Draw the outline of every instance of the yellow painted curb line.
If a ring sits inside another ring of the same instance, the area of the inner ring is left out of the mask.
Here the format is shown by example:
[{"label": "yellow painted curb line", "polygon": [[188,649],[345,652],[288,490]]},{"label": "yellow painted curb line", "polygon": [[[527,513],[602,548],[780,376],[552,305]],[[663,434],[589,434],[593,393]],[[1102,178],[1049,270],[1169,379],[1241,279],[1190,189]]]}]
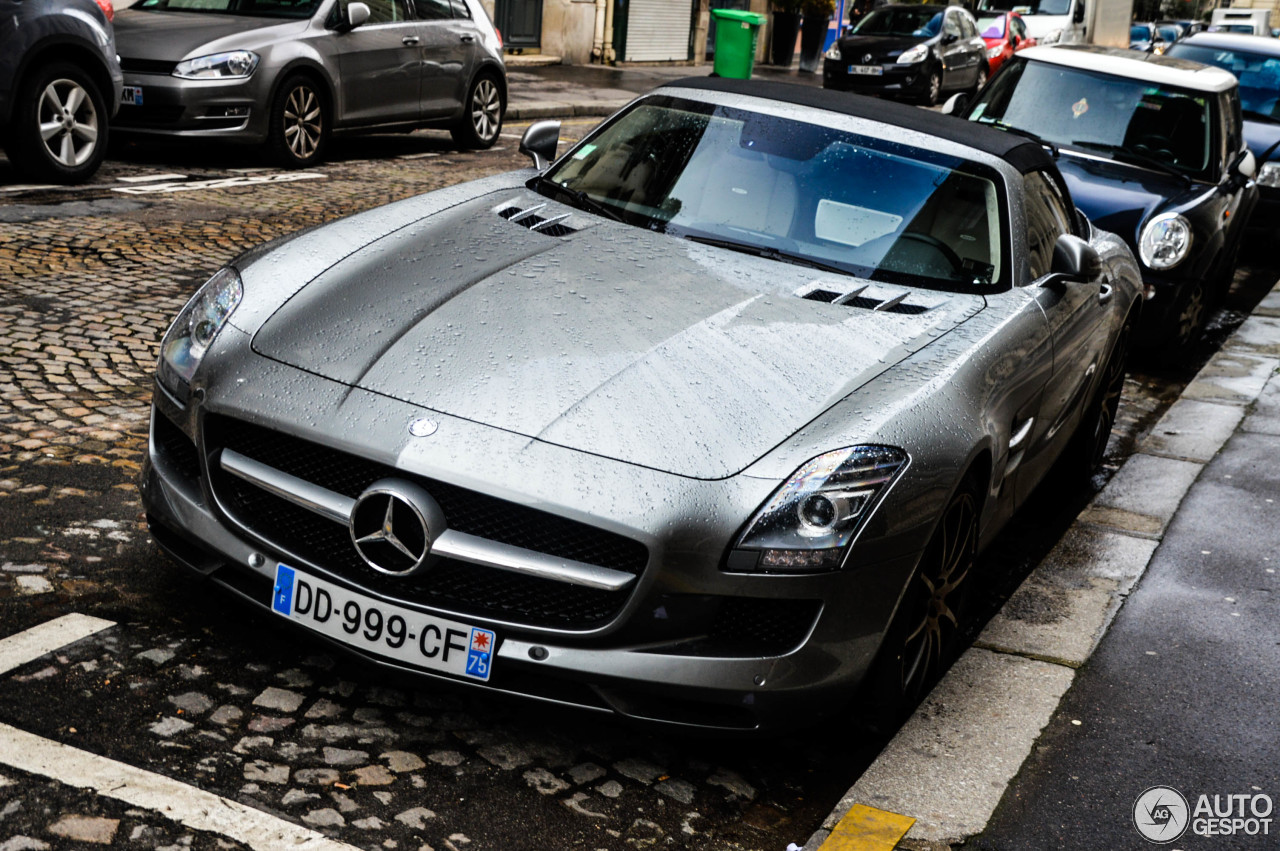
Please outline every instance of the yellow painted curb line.
[{"label": "yellow painted curb line", "polygon": [[820,851],[892,851],[916,821],[910,817],[861,805],[855,804],[840,821],[820,847]]}]

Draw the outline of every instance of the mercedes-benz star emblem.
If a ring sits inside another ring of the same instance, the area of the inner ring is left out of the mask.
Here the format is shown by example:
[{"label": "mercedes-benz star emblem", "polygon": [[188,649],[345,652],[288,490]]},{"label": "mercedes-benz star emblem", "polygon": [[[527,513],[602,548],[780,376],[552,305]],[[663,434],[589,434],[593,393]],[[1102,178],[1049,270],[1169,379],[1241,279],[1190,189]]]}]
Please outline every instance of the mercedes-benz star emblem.
[{"label": "mercedes-benz star emblem", "polygon": [[368,565],[379,572],[395,575],[406,575],[421,569],[427,562],[433,540],[444,530],[443,512],[427,493],[412,483],[387,478],[374,483],[359,496],[350,514],[349,531],[356,550]]}]

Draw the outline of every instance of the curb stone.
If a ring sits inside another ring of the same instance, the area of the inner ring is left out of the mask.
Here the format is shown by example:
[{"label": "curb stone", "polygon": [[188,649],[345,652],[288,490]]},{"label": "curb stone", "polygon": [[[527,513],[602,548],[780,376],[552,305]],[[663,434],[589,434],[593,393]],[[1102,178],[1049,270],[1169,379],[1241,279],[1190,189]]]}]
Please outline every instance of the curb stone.
[{"label": "curb stone", "polygon": [[1075,678],[1075,670],[1087,661],[1147,566],[1180,503],[1207,464],[1238,429],[1249,430],[1254,405],[1280,406],[1280,294],[1279,283],[1202,369],[1048,555],[1029,576],[804,845],[804,851],[816,851],[853,804],[863,804],[916,818],[900,848],[945,849],[981,832]]}]

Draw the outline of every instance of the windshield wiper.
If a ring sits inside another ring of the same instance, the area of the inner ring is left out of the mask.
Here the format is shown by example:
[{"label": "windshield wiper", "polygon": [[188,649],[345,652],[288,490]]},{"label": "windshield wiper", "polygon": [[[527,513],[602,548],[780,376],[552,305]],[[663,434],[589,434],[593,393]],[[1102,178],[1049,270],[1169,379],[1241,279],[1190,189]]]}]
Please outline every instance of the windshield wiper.
[{"label": "windshield wiper", "polygon": [[1077,147],[1110,153],[1115,160],[1147,167],[1181,179],[1189,183],[1192,179],[1186,172],[1168,163],[1118,145],[1081,140],[1073,140],[1070,144]]},{"label": "windshield wiper", "polygon": [[1269,123],[1275,123],[1280,124],[1280,117],[1251,110],[1243,110],[1243,116],[1247,119],[1259,120]]},{"label": "windshield wiper", "polygon": [[979,119],[979,123],[987,126],[991,126],[1001,130],[1025,137],[1049,149],[1055,160],[1060,155],[1057,144],[1044,138],[1033,132],[1007,123],[998,119],[987,120]]},{"label": "windshield wiper", "polygon": [[849,270],[801,255],[770,247],[721,238],[692,235],[684,235],[685,239],[699,243],[744,253],[791,264],[805,266],[823,271],[844,275],[852,274]]},{"label": "windshield wiper", "polygon": [[[615,209],[592,198],[583,190],[576,190],[554,182],[542,174],[532,179],[530,187],[541,194],[548,195],[556,200],[569,199],[571,205],[616,221],[626,223],[621,214]],[[550,192],[543,192],[544,187]]]}]

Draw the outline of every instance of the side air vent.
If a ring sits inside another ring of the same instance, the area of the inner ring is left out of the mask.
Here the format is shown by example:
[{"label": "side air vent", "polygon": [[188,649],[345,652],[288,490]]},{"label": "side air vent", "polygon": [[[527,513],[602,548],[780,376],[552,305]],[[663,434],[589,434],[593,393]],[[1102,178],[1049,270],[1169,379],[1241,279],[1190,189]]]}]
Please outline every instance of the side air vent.
[{"label": "side air vent", "polygon": [[502,218],[521,225],[529,230],[555,237],[563,237],[577,232],[577,229],[570,227],[563,222],[573,214],[566,213],[545,218],[536,214],[545,208],[546,204],[540,204],[526,209],[522,209],[514,205],[509,205],[499,210],[497,214]]},{"label": "side air vent", "polygon": [[905,299],[911,294],[904,291],[885,298],[881,298],[865,294],[870,285],[864,285],[845,292],[836,291],[818,284],[796,292],[804,299],[842,305],[859,309],[910,315],[921,314],[937,306],[920,304],[906,303]]}]

